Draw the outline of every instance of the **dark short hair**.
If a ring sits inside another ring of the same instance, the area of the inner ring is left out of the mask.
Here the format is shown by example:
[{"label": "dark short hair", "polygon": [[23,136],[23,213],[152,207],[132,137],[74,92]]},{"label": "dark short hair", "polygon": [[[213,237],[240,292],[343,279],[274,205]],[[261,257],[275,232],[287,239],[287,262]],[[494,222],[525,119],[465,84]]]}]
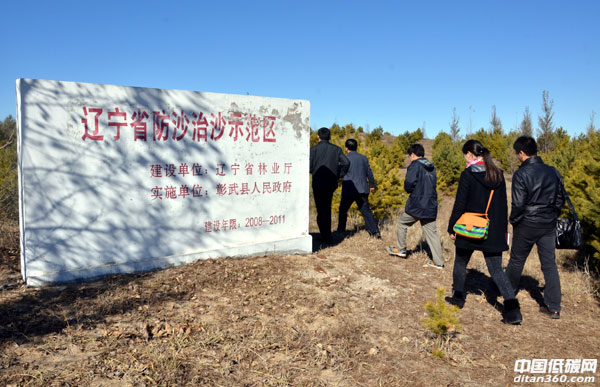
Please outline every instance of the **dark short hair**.
[{"label": "dark short hair", "polygon": [[517,138],[513,145],[514,150],[517,154],[522,151],[528,156],[533,156],[537,155],[538,148],[535,139],[529,136],[522,136]]},{"label": "dark short hair", "polygon": [[347,141],[346,139],[345,146],[346,148],[351,151],[356,151],[358,147],[358,144],[356,140],[354,139],[348,139]]},{"label": "dark short hair", "polygon": [[414,144],[409,147],[407,153],[408,155],[413,154],[414,154],[419,157],[424,157],[425,153],[424,148],[422,145],[417,143],[418,144]]},{"label": "dark short hair", "polygon": [[323,140],[329,140],[330,138],[330,131],[328,128],[324,127],[323,127],[318,130],[318,137]]}]

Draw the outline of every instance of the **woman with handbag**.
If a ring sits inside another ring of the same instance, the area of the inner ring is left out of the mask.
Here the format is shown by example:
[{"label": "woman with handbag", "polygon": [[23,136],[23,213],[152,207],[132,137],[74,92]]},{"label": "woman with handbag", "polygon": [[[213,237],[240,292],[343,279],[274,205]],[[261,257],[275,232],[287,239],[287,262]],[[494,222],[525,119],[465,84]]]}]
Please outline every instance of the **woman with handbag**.
[{"label": "woman with handbag", "polygon": [[519,324],[522,320],[519,303],[510,282],[502,268],[502,251],[508,251],[508,246],[506,238],[507,232],[508,214],[506,186],[502,170],[495,165],[489,151],[478,140],[468,140],[463,146],[462,151],[466,161],[466,168],[462,173],[460,177],[454,205],[449,222],[448,230],[451,239],[455,241],[456,251],[453,272],[453,290],[451,298],[447,298],[448,302],[462,308],[466,299],[465,286],[467,265],[474,250],[482,251],[489,272],[504,299],[504,322],[510,324]]}]

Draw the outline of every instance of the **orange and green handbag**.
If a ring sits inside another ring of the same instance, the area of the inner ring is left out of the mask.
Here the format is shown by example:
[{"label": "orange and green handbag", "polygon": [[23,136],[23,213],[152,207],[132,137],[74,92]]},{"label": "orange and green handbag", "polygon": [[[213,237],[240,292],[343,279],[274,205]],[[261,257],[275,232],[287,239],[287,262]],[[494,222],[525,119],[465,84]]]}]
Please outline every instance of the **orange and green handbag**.
[{"label": "orange and green handbag", "polygon": [[456,234],[467,238],[484,240],[488,237],[489,225],[488,210],[493,196],[494,190],[491,190],[485,213],[464,212],[453,227],[453,230]]}]

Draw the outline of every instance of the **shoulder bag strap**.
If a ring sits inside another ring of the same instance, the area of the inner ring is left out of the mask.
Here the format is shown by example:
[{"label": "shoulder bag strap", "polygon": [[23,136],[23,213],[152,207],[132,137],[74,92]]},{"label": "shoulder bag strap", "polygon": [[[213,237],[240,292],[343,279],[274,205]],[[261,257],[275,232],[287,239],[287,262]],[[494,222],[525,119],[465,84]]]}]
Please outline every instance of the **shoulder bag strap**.
[{"label": "shoulder bag strap", "polygon": [[563,180],[558,172],[555,167],[554,170],[559,182],[560,189],[565,198],[566,201],[570,209],[572,215],[575,221],[579,222],[579,219],[573,205],[567,192],[564,186]]},{"label": "shoulder bag strap", "polygon": [[476,215],[484,215],[487,219],[488,217],[488,210],[491,203],[492,198],[493,196],[494,190],[492,189],[490,193],[490,194],[486,208],[485,213],[479,214],[481,213],[476,213]]},{"label": "shoulder bag strap", "polygon": [[494,191],[495,190],[491,190],[489,198],[485,212],[486,217],[487,217],[489,206],[490,206]]}]

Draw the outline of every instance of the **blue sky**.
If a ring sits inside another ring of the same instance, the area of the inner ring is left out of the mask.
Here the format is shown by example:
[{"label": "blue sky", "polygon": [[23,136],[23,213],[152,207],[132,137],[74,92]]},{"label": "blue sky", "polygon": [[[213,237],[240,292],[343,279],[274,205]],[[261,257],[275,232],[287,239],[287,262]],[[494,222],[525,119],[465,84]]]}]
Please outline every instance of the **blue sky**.
[{"label": "blue sky", "polygon": [[0,7],[3,18],[0,29],[3,56],[0,62],[0,119],[16,112],[15,79],[32,78],[263,96],[310,100],[312,128],[350,123],[372,129],[379,126],[393,134],[425,127],[427,137],[433,138],[440,131],[448,131],[454,106],[460,119],[461,135],[488,127],[493,104],[506,131],[519,125],[526,105],[530,109],[535,129],[542,102],[542,90],[547,90],[554,103],[554,124],[565,128],[572,136],[586,131],[592,112],[596,112],[595,126],[600,127],[600,34],[597,29],[600,13],[600,0],[568,1],[362,1],[95,1],[4,1]]}]

